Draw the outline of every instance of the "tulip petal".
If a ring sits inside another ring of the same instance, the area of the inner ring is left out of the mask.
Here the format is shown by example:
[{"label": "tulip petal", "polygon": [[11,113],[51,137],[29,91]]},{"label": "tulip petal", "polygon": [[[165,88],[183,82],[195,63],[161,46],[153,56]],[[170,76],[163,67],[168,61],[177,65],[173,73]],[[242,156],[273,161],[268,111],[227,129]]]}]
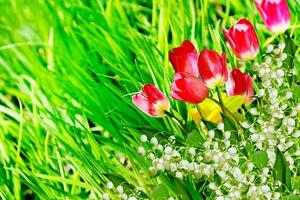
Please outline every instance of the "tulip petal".
[{"label": "tulip petal", "polygon": [[246,105],[249,105],[253,100],[254,93],[253,88],[252,79],[250,75],[245,73],[242,73],[238,68],[234,68],[236,69],[231,70],[226,86],[227,94],[230,96],[240,95],[244,97],[245,99]]},{"label": "tulip petal", "polygon": [[171,110],[170,109],[170,104],[168,99],[155,85],[151,84],[145,84],[139,94],[133,95],[132,99],[133,103],[142,111],[148,115],[152,117],[162,117],[166,114],[163,112]]},{"label": "tulip petal", "polygon": [[276,33],[282,33],[287,30],[290,24],[290,13],[288,5],[286,1],[287,0],[263,0],[260,2],[257,0],[255,0],[255,3],[258,10],[263,20],[265,25],[271,32]]},{"label": "tulip petal", "polygon": [[187,102],[190,103],[196,104],[202,102],[208,95],[208,90],[203,81],[192,75],[187,73],[176,73],[174,77],[174,81],[171,86],[172,87],[172,91],[171,95],[174,99]]},{"label": "tulip petal", "polygon": [[195,76],[198,76],[199,74],[197,66],[198,56],[197,51],[193,44],[190,41],[186,40],[185,40],[180,47],[175,48],[171,51],[169,53],[169,57],[170,61],[174,68],[175,72],[181,72],[190,73]]},{"label": "tulip petal", "polygon": [[254,28],[250,22],[244,18],[240,19],[238,22],[229,29],[229,31],[223,28],[223,32],[228,42],[236,56],[244,60],[252,60],[258,54],[259,50],[259,45],[258,38],[254,29]]},{"label": "tulip petal", "polygon": [[146,96],[147,98],[148,96],[148,100],[151,104],[158,100],[165,99],[165,96],[155,85],[151,84],[146,84],[142,89],[142,94]]},{"label": "tulip petal", "polygon": [[222,32],[224,33],[225,37],[232,49],[235,49],[236,47],[236,46],[233,40],[232,40],[228,30],[224,28],[222,28]]},{"label": "tulip petal", "polygon": [[227,79],[226,57],[224,53],[220,57],[217,52],[212,50],[205,49],[200,52],[198,63],[199,72],[201,77],[201,78],[209,88],[213,88],[216,86],[224,84],[224,83]]},{"label": "tulip petal", "polygon": [[149,113],[150,113],[150,109],[149,102],[146,97],[140,94],[137,94],[133,96],[132,99],[133,103],[141,110],[145,113],[151,116]]}]

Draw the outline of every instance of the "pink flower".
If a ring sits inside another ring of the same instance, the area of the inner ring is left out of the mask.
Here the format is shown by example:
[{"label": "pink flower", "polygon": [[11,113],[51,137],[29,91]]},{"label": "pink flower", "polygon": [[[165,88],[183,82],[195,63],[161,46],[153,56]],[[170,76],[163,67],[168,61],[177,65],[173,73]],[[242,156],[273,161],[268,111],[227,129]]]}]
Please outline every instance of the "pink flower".
[{"label": "pink flower", "polygon": [[238,22],[229,29],[229,31],[224,28],[222,30],[228,42],[236,56],[241,59],[246,60],[253,60],[258,53],[259,51],[259,45],[258,38],[253,26],[252,25],[249,21],[244,18],[240,19]]},{"label": "pink flower", "polygon": [[172,87],[172,91],[171,95],[174,99],[194,104],[197,104],[203,101],[209,94],[208,88],[205,85],[203,81],[192,75],[188,73],[180,72],[176,73],[174,77],[174,81],[171,86]]},{"label": "pink flower", "polygon": [[227,94],[230,96],[240,95],[244,97],[245,99],[245,103],[246,105],[250,105],[253,100],[254,93],[253,89],[252,80],[251,76],[249,74],[243,73],[237,68],[231,70],[226,86]]},{"label": "pink flower", "polygon": [[194,46],[190,41],[186,40],[185,40],[180,47],[175,48],[171,51],[169,53],[169,57],[170,61],[173,66],[175,70],[175,72],[184,72],[189,73],[197,77],[199,74],[197,65],[198,57],[197,51]]},{"label": "pink flower", "polygon": [[265,24],[265,25],[271,32],[276,33],[282,33],[286,31],[289,27],[290,23],[290,14],[288,6],[286,0],[255,0],[256,7],[257,7],[260,14]]},{"label": "pink flower", "polygon": [[142,111],[152,117],[161,117],[165,116],[165,111],[169,111],[170,109],[170,103],[168,99],[155,85],[151,84],[145,84],[139,94],[133,95],[132,99],[133,103]]},{"label": "pink flower", "polygon": [[216,86],[222,85],[227,81],[228,77],[228,72],[226,64],[226,57],[224,53],[222,53],[222,56],[219,56],[217,52],[212,50],[205,49],[200,52],[200,55],[198,61],[198,66],[201,79],[202,79],[209,88],[213,88]]}]

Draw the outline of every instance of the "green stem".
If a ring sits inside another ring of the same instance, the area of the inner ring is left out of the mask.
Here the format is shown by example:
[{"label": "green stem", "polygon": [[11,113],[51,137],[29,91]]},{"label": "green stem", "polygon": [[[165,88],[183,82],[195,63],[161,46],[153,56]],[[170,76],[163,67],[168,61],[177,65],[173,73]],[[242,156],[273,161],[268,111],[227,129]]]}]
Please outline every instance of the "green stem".
[{"label": "green stem", "polygon": [[205,136],[203,136],[204,130],[203,132],[203,128],[201,122],[202,120],[203,125],[208,129],[203,121],[204,120],[206,120],[204,116],[201,111],[199,103],[198,105],[197,103],[196,107],[198,111],[198,112],[200,115],[201,119],[198,125],[199,130],[200,129],[199,133],[200,133],[202,138],[205,138]]},{"label": "green stem", "polygon": [[205,121],[205,118],[202,113],[200,107],[198,103],[196,106],[196,107],[198,111],[198,112],[200,115],[203,121],[204,119]]},{"label": "green stem", "polygon": [[[229,114],[232,119],[238,123],[238,119],[236,119],[234,115],[223,105],[223,109],[222,110],[224,115],[225,115]],[[221,102],[219,102],[215,99],[211,97],[207,97],[214,102],[222,107],[221,104]],[[223,110],[224,108],[224,112]]]},{"label": "green stem", "polygon": [[220,104],[223,114],[225,114],[225,106],[224,106],[222,98],[220,89],[218,88],[220,87],[216,87],[218,97]]},{"label": "green stem", "polygon": [[166,111],[165,110],[165,114],[173,120],[175,120],[181,129],[187,134],[188,134],[188,132],[184,127],[183,122],[182,124],[181,120],[178,119],[173,113]]},{"label": "green stem", "polygon": [[[238,129],[243,131],[243,129],[240,124],[238,119],[236,119],[236,118],[224,105],[224,111],[225,109],[226,113],[223,112],[223,114],[230,118],[236,125]],[[214,99],[215,98],[209,97],[208,98],[217,104],[221,106],[220,103],[221,105],[221,103]]]}]

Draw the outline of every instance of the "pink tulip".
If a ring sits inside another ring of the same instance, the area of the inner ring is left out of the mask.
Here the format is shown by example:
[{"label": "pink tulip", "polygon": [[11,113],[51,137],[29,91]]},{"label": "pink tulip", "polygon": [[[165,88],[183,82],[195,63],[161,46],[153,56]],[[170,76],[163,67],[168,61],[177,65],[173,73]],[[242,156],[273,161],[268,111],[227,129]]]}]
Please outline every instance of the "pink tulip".
[{"label": "pink tulip", "polygon": [[189,73],[197,77],[199,74],[197,64],[198,58],[198,54],[196,49],[193,44],[189,41],[185,40],[180,47],[175,48],[171,51],[169,53],[169,59],[175,70],[175,72],[184,72]]},{"label": "pink tulip", "polygon": [[244,97],[246,106],[247,105],[250,105],[253,100],[254,93],[253,89],[252,80],[251,76],[249,74],[243,73],[237,68],[231,70],[226,86],[227,94],[230,96],[240,95]]},{"label": "pink tulip", "polygon": [[161,117],[165,116],[165,111],[169,111],[170,109],[170,103],[168,99],[155,85],[151,84],[145,84],[139,94],[133,95],[132,99],[133,103],[142,111],[148,115],[152,117]]},{"label": "pink tulip", "polygon": [[227,40],[233,51],[237,57],[243,60],[253,60],[258,53],[259,51],[259,45],[258,38],[253,26],[252,25],[249,21],[244,18],[239,20],[238,21],[238,22],[229,29],[229,31],[224,28],[222,30]]},{"label": "pink tulip", "polygon": [[198,61],[198,66],[201,79],[202,79],[209,88],[215,88],[213,87],[218,86],[222,85],[227,81],[228,77],[228,72],[226,64],[226,57],[224,53],[223,52],[221,56],[219,56],[217,52],[212,50],[205,49],[200,52],[200,55]]},{"label": "pink tulip", "polygon": [[208,88],[205,85],[203,81],[192,75],[188,73],[184,73],[182,72],[180,73],[176,73],[174,77],[174,81],[171,86],[172,87],[172,91],[171,95],[174,99],[194,104],[197,104],[203,101],[209,94]]},{"label": "pink tulip", "polygon": [[257,7],[260,14],[265,24],[265,25],[271,32],[276,33],[282,33],[286,31],[289,27],[290,23],[290,14],[288,6],[286,0],[255,0],[256,7]]}]

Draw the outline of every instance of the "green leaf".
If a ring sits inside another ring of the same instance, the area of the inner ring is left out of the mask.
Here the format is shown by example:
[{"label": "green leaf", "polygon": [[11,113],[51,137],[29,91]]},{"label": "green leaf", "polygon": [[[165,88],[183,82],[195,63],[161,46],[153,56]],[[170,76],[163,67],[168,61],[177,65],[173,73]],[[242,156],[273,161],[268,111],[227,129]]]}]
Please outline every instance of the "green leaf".
[{"label": "green leaf", "polygon": [[194,130],[190,133],[188,135],[186,141],[186,146],[193,147],[201,147],[201,146],[204,141],[204,140],[202,136],[199,132],[199,131],[195,129],[196,130]]},{"label": "green leaf", "polygon": [[232,113],[237,112],[239,108],[243,105],[245,100],[244,100],[243,96],[238,95],[236,96],[228,96],[224,93],[223,92],[222,97],[224,102],[223,102],[226,108]]},{"label": "green leaf", "polygon": [[277,150],[277,154],[275,163],[273,169],[273,173],[274,179],[280,181],[290,190],[291,190],[291,172],[288,166],[289,166],[287,162],[283,153],[278,149]]},{"label": "green leaf", "polygon": [[[295,50],[295,45],[292,38],[287,34],[285,40],[286,40],[285,43],[286,45],[284,50],[282,51],[288,55],[286,59],[283,62],[283,67],[286,69],[293,69],[294,67],[294,61],[296,49]],[[294,76],[290,76],[289,75],[288,80],[289,85],[293,85],[292,84],[294,80]]]},{"label": "green leaf", "polygon": [[191,199],[191,198],[188,191],[187,190],[183,182],[180,180],[176,178],[174,178],[173,182],[174,184],[176,193],[180,199],[182,199],[186,200]]},{"label": "green leaf", "polygon": [[286,39],[285,43],[286,45],[283,51],[283,52],[287,54],[288,56],[283,63],[283,66],[287,68],[293,68],[293,62],[296,50],[295,52],[295,45],[292,38],[288,35],[287,34],[285,41]]},{"label": "green leaf", "polygon": [[166,199],[170,197],[168,190],[163,184],[160,184],[158,185],[153,189],[151,197],[153,198],[151,199],[157,200],[161,200]]},{"label": "green leaf", "polygon": [[289,196],[285,196],[281,199],[284,200],[300,200],[300,195],[287,195]]},{"label": "green leaf", "polygon": [[241,122],[241,121],[245,121],[245,119],[246,119],[244,115],[238,112],[234,112],[236,113],[232,113],[232,114],[235,118],[236,119]]},{"label": "green leaf", "polygon": [[266,152],[264,151],[257,151],[251,155],[250,158],[250,159],[256,167],[261,169],[262,168],[267,166],[268,162],[268,156]]},{"label": "green leaf", "polygon": [[221,113],[223,120],[224,126],[224,130],[227,131],[231,131],[231,134],[230,139],[231,143],[236,144],[236,143],[238,140],[237,128],[236,127],[235,122],[234,122],[229,118],[226,116],[222,114]]},{"label": "green leaf", "polygon": [[176,193],[179,199],[188,200],[192,199],[195,200],[202,200],[202,197],[194,190],[192,186],[188,185],[181,180],[176,178],[174,178],[173,181],[175,187]]},{"label": "green leaf", "polygon": [[300,99],[300,86],[299,85],[295,85],[292,90],[293,96],[295,99]]},{"label": "green leaf", "polygon": [[227,131],[237,131],[237,129],[234,122],[226,116],[222,114],[221,113],[223,120],[224,126],[224,130]]},{"label": "green leaf", "polygon": [[293,181],[293,189],[295,190],[299,190],[300,188],[300,176],[298,176],[294,178]]}]

